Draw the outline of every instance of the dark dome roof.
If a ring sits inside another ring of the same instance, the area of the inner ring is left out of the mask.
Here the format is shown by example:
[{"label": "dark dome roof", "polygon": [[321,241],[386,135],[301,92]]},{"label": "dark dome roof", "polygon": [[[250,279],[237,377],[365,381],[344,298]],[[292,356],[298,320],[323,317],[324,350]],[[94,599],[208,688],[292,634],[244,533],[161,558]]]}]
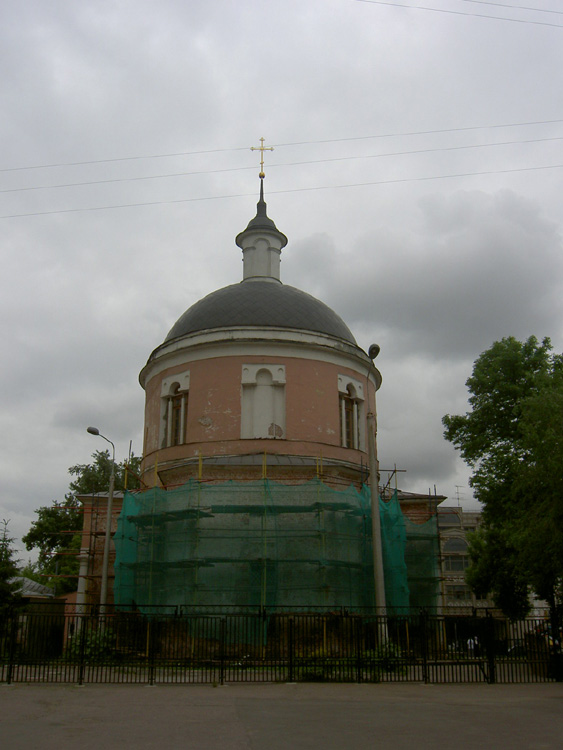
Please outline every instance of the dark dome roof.
[{"label": "dark dome roof", "polygon": [[335,337],[356,345],[354,337],[349,329],[339,316],[325,304],[308,294],[296,288],[271,281],[248,280],[215,291],[197,302],[182,315],[167,335],[166,341],[204,330],[251,326],[302,329]]}]

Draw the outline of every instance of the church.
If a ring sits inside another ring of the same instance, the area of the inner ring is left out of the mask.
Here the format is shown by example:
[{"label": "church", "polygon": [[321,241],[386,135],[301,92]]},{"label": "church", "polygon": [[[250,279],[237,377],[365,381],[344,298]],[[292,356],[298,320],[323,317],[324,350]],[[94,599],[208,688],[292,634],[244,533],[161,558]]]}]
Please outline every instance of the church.
[{"label": "church", "polygon": [[261,477],[263,454],[267,454],[268,478],[284,481],[310,478],[312,469],[322,457],[324,480],[360,486],[365,476],[367,457],[366,413],[375,409],[375,395],[382,378],[343,320],[324,303],[296,288],[283,284],[280,277],[281,254],[288,241],[267,215],[262,177],[256,215],[235,239],[243,257],[243,280],[207,295],[181,315],[162,344],[153,351],[139,377],[146,394],[143,477],[146,484],[152,484],[150,477],[157,467],[159,482],[168,487],[197,476],[202,461],[207,478],[240,478],[242,470],[249,479]]},{"label": "church", "polygon": [[[379,514],[372,514],[373,498],[378,492],[376,437],[376,395],[382,379],[372,360],[380,349],[374,345],[367,354],[357,343],[346,323],[326,304],[281,280],[281,255],[289,241],[268,215],[264,197],[263,145],[256,214],[234,241],[242,253],[242,280],[207,295],[183,313],[140,371],[140,383],[146,393],[141,492],[128,493],[116,503],[117,529],[113,537],[115,548],[113,599],[118,606],[201,607],[362,608],[385,602],[383,570],[385,566],[387,598],[397,605],[409,605],[404,526],[405,514],[423,521],[435,514],[437,501],[413,494],[406,503],[385,503],[382,531],[385,561],[379,544]],[[90,557],[89,575],[96,579],[96,566],[83,540],[83,559]],[[90,521],[101,513],[91,505]]]}]

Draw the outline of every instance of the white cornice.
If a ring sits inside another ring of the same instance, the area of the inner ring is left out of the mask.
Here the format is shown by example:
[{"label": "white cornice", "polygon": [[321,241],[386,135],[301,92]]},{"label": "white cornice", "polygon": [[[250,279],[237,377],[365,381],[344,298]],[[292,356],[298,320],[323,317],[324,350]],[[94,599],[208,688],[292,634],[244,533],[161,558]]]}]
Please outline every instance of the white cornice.
[{"label": "white cornice", "polygon": [[200,360],[221,357],[244,356],[288,357],[327,362],[343,367],[348,367],[363,375],[368,373],[378,389],[381,384],[381,375],[363,350],[343,340],[326,335],[303,330],[278,328],[246,327],[197,332],[163,344],[154,351],[140,374],[139,379],[143,388],[152,377],[172,367]]}]

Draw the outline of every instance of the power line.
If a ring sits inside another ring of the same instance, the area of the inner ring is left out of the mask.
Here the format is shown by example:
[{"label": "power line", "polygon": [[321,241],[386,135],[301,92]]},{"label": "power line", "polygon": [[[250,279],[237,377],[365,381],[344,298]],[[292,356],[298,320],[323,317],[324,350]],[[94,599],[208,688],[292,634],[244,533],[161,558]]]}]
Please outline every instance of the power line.
[{"label": "power line", "polygon": [[461,0],[464,2],[469,2],[479,4],[501,7],[512,9],[523,10],[529,11],[537,13],[545,13],[563,15],[563,11],[554,10],[548,9],[542,9],[525,6],[495,2],[491,2],[490,0]]},{"label": "power line", "polygon": [[341,141],[362,141],[371,138],[394,138],[406,136],[425,135],[438,135],[441,133],[461,133],[470,130],[492,130],[500,128],[518,128],[525,127],[529,125],[553,125],[557,123],[563,122],[563,120],[538,120],[534,122],[516,122],[502,123],[495,125],[468,125],[461,128],[448,128],[429,130],[420,130],[392,133],[383,133],[376,135],[362,135],[351,138],[331,138],[319,141],[295,141],[292,143],[273,143],[278,148],[285,146],[310,146],[319,143],[338,143]]},{"label": "power line", "polygon": [[79,161],[73,162],[64,162],[39,165],[34,165],[6,168],[0,168],[0,173],[5,172],[23,171],[28,170],[90,165],[97,164],[139,160],[165,158],[183,156],[202,155],[216,153],[231,152],[248,150],[245,146],[225,149],[215,149],[194,151],[171,153],[137,156],[121,157]]},{"label": "power line", "polygon": [[[255,170],[256,166],[249,166],[247,167],[226,168],[211,170],[205,170],[154,175],[133,177],[104,179],[105,180],[88,181],[51,185],[20,187],[21,188],[0,189],[0,194],[30,191],[75,187],[141,181],[186,176],[193,176],[229,172]],[[275,165],[269,165],[270,167]]]},{"label": "power line", "polygon": [[[374,139],[401,137],[409,137],[434,134],[440,134],[478,130],[495,129],[532,126],[561,123],[563,119],[546,120],[458,127],[454,128],[436,129],[377,134],[329,139],[281,143],[274,143],[274,147],[279,148],[294,146],[346,142]],[[4,168],[0,168],[0,173],[74,166],[80,166],[138,160],[168,158],[183,156],[190,156],[244,151],[248,151],[250,147],[232,147],[234,148],[200,150],[159,154],[139,155],[70,162],[65,162]]]},{"label": "power line", "polygon": [[[373,186],[458,178],[474,176],[485,176],[499,174],[506,174],[556,169],[563,169],[563,164],[508,169],[502,170],[492,170],[410,178],[399,178],[395,179],[338,185],[326,185],[270,191],[269,195],[337,189]],[[216,200],[255,196],[255,192],[215,196],[197,197],[178,199],[103,206],[53,210],[49,211],[23,213],[0,216],[0,219],[18,218],[84,212],[91,212],[127,208],[144,207]]]},{"label": "power line", "polygon": [[532,122],[514,123],[463,127],[442,129],[434,129],[422,131],[412,131],[400,132],[389,134],[382,134],[323,140],[291,142],[287,143],[273,144],[277,148],[289,146],[310,145],[350,141],[354,141],[383,138],[415,136],[461,132],[479,130],[498,129],[512,127],[521,127],[534,125],[555,124],[563,122],[562,118],[553,120],[548,120]]},{"label": "power line", "polygon": [[558,28],[563,28],[563,25],[540,21],[529,20],[495,16],[484,14],[459,11],[415,5],[409,5],[381,0],[354,0],[357,2],[382,5],[386,6],[412,9],[443,13],[475,18],[482,18],[492,20],[497,20],[525,24],[537,25]]},{"label": "power line", "polygon": [[[554,137],[519,140],[480,144],[474,144],[446,147],[439,147],[395,152],[327,158],[323,159],[269,164],[269,169],[278,167],[297,166],[335,162],[414,155],[429,153],[445,152],[511,145],[517,145],[557,141],[563,140],[563,135]],[[254,166],[248,167],[239,167],[171,173],[164,174],[77,182],[52,185],[45,185],[0,189],[0,194],[75,187],[144,181],[160,179],[253,170]]]}]

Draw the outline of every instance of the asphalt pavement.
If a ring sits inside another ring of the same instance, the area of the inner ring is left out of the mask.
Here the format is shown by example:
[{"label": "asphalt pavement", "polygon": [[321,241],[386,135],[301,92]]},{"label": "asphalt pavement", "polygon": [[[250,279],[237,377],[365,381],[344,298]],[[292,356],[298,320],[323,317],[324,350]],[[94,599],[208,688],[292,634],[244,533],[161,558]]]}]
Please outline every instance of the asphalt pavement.
[{"label": "asphalt pavement", "polygon": [[563,684],[512,685],[334,684],[255,684],[150,686],[135,685],[0,685],[0,744],[3,750],[49,750],[117,748],[159,748],[163,750],[302,750],[352,750],[370,748],[381,750],[447,750],[457,748],[563,749]]}]

